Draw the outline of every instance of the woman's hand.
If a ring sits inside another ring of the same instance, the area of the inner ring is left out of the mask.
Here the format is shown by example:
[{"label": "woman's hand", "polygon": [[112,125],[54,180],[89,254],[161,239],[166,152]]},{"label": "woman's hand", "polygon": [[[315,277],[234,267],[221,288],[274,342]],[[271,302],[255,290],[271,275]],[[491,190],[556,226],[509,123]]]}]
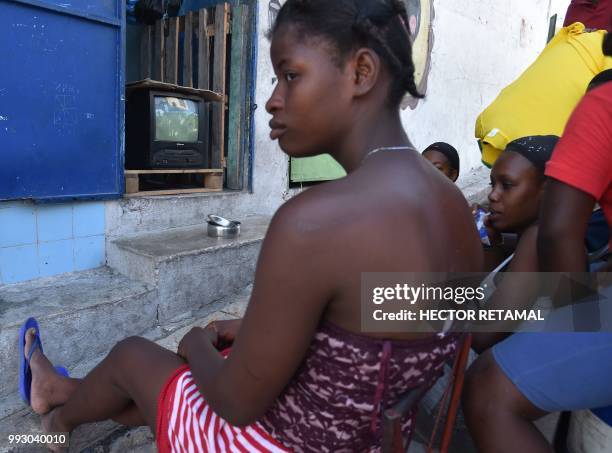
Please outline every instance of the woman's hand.
[{"label": "woman's hand", "polygon": [[189,363],[193,354],[197,354],[206,344],[211,344],[216,347],[218,343],[219,338],[216,330],[209,325],[205,328],[197,327],[192,328],[183,338],[180,342],[178,347],[177,354]]},{"label": "woman's hand", "polygon": [[[487,231],[487,236],[489,237],[490,245],[493,246],[501,245],[503,243],[503,239],[502,235],[499,231],[495,229],[491,223],[489,215],[484,217],[484,225]],[[472,214],[475,220],[478,210],[483,210],[488,214],[490,210],[476,203],[472,205]]]},{"label": "woman's hand", "polygon": [[490,240],[491,246],[497,246],[503,244],[503,237],[501,233],[493,227],[491,223],[490,216],[486,216],[484,220],[484,224],[487,230],[487,234]]},{"label": "woman's hand", "polygon": [[207,327],[215,330],[218,335],[218,340],[216,346],[218,350],[223,350],[229,347],[231,347],[235,340],[241,325],[243,319],[233,319],[231,320],[219,320],[211,322]]}]

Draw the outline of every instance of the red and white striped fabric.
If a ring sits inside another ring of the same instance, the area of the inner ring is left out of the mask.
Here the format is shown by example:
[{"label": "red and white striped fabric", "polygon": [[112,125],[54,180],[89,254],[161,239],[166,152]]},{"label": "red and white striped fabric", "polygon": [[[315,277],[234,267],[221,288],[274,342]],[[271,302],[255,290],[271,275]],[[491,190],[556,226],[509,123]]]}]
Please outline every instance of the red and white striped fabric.
[{"label": "red and white striped fabric", "polygon": [[262,452],[285,453],[290,452],[277,441],[257,422],[246,427],[239,428],[231,425],[214,413],[198,390],[188,365],[178,369],[167,382],[159,397],[158,405],[156,441],[159,453],[208,452]]}]

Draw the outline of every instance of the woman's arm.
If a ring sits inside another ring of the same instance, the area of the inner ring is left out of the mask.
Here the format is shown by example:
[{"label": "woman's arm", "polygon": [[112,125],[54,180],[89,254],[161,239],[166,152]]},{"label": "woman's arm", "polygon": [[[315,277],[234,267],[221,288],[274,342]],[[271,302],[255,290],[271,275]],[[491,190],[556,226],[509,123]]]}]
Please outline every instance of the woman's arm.
[{"label": "woman's arm", "polygon": [[215,412],[230,423],[240,426],[250,424],[262,416],[286,386],[304,358],[328,301],[333,298],[333,280],[326,268],[326,261],[321,259],[329,243],[321,228],[308,228],[303,225],[312,225],[312,220],[304,217],[308,210],[300,207],[301,200],[294,199],[279,210],[272,222],[263,244],[257,266],[253,291],[246,313],[230,355],[226,360],[222,359],[210,341],[203,339],[201,349],[188,359],[199,390]]},{"label": "woman's arm", "polygon": [[484,272],[491,272],[496,268],[507,258],[515,252],[517,245],[516,235],[512,234],[500,234],[498,241],[493,243],[492,246],[486,247],[488,246],[483,247],[484,257]]},{"label": "woman's arm", "polygon": [[[536,249],[536,243],[538,232],[538,226],[531,226],[521,236],[516,249],[514,257],[510,263],[507,272],[503,272],[503,277],[492,296],[486,303],[486,309],[515,309],[519,310],[531,307],[537,298],[539,292],[538,271],[538,259]],[[481,332],[473,334],[473,349],[480,353],[507,337],[512,332]]]}]

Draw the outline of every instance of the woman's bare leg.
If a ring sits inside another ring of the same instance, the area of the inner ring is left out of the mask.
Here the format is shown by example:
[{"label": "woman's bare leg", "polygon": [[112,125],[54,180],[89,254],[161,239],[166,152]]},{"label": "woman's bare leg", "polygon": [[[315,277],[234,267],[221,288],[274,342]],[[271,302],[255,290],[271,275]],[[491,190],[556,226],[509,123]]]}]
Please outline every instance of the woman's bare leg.
[{"label": "woman's bare leg", "polygon": [[552,453],[552,447],[532,422],[547,414],[534,405],[519,391],[498,366],[489,349],[474,362],[468,371],[464,389],[463,408],[466,418],[467,425],[479,452],[512,453],[516,452],[527,453]]},{"label": "woman's bare leg", "polygon": [[[104,360],[81,381],[63,378],[53,371],[54,377],[49,371],[50,364],[46,365],[40,356],[36,361],[32,360],[32,393],[35,398],[37,410],[52,407],[68,394],[68,398],[64,404],[51,410],[42,417],[43,427],[46,431],[61,432],[71,431],[81,424],[91,422],[124,417],[134,419],[133,408],[137,409],[140,419],[155,432],[156,426],[157,400],[163,386],[172,373],[184,363],[177,355],[145,339],[134,337],[119,342]],[[49,382],[43,381],[45,377],[50,378]]]},{"label": "woman's bare leg", "polygon": [[[53,366],[46,356],[38,349],[32,354],[30,365],[33,372],[31,391],[31,406],[35,413],[42,415],[47,413],[52,409],[58,406],[64,405],[69,398],[82,381],[82,379],[70,378],[58,374]],[[146,425],[146,422],[140,414],[137,407],[133,404],[112,420],[127,426],[139,426]],[[35,329],[30,329],[26,334],[24,353],[28,354],[34,339]]]}]

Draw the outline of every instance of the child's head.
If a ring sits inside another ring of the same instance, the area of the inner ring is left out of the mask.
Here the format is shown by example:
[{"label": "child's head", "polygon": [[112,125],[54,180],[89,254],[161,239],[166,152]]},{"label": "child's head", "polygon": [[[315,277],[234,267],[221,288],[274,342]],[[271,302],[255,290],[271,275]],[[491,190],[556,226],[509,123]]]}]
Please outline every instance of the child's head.
[{"label": "child's head", "polygon": [[545,183],[545,165],[550,158],[559,138],[555,136],[530,136],[511,141],[495,163],[491,171],[491,190],[489,197],[491,214],[490,219],[492,226],[498,231],[519,233],[537,221],[540,203]]},{"label": "child's head", "polygon": [[429,161],[454,183],[459,176],[460,166],[460,161],[458,153],[456,149],[448,143],[440,142],[436,142],[427,147],[422,153],[423,157]]},{"label": "child's head", "polygon": [[320,147],[335,147],[340,138],[356,123],[352,121],[360,115],[371,114],[375,111],[398,111],[401,100],[407,92],[414,96],[421,97],[416,88],[405,6],[401,0],[287,0],[279,12],[270,34],[272,41],[271,56],[278,83],[266,107],[274,117],[271,123],[273,138],[278,138],[282,148],[291,155],[296,156],[327,152]]}]

